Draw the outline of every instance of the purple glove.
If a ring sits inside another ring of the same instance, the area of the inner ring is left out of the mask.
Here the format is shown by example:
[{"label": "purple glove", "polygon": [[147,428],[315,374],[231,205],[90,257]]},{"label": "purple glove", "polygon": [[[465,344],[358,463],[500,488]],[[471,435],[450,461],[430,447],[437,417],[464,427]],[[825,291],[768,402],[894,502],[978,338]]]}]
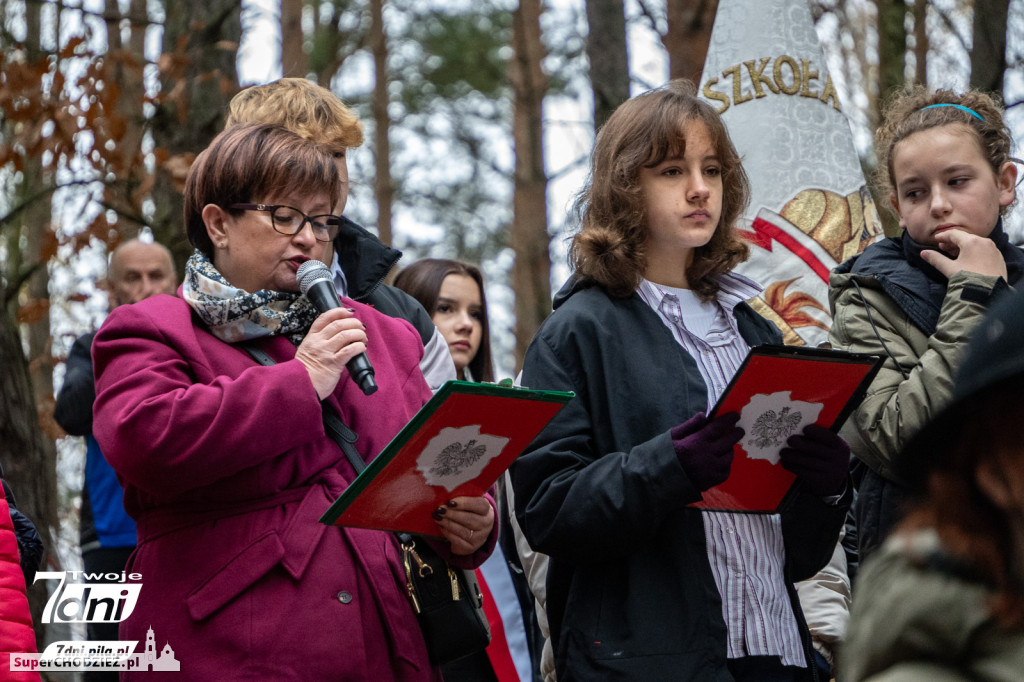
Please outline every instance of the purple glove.
[{"label": "purple glove", "polygon": [[739,419],[739,413],[726,413],[710,421],[702,411],[685,422],[671,429],[670,433],[676,454],[681,466],[696,489],[702,492],[723,482],[729,477],[733,456],[733,446],[744,436],[744,430],[735,426]]},{"label": "purple glove", "polygon": [[801,433],[790,437],[787,441],[787,447],[780,449],[780,459],[782,466],[802,479],[809,490],[820,497],[828,497],[837,495],[843,492],[850,466],[850,449],[847,443],[835,433],[816,424],[808,424]]}]

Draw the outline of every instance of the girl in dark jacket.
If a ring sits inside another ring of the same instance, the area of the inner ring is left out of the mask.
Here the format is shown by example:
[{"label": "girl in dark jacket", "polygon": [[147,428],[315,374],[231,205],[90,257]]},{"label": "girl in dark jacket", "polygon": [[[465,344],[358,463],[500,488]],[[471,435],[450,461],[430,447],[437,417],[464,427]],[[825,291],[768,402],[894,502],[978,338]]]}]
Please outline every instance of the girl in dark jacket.
[{"label": "girl in dark jacket", "polygon": [[559,680],[813,680],[808,637],[791,582],[812,576],[831,556],[849,502],[846,484],[849,451],[844,442],[827,430],[809,425],[781,450],[781,463],[799,477],[799,493],[782,514],[709,513],[690,506],[729,476],[734,446],[743,435],[735,412],[709,420],[704,413],[715,403],[752,345],[781,342],[780,332],[745,304],[760,288],[731,270],[748,252],[734,230],[750,196],[747,178],[722,122],[711,106],[696,98],[692,83],[677,81],[629,100],[618,108],[597,136],[589,179],[575,206],[582,225],[569,251],[575,273],[555,299],[555,311],[542,326],[526,354],[522,383],[530,388],[572,390],[576,395],[514,464],[511,471],[518,520],[533,549],[550,555],[547,603]]}]

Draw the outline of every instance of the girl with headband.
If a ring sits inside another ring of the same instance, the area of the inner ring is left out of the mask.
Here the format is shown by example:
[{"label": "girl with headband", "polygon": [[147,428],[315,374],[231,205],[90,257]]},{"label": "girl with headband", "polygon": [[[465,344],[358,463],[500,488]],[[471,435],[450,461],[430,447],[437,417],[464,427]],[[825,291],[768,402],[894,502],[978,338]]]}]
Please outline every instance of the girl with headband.
[{"label": "girl with headband", "polygon": [[1017,168],[1011,155],[1011,139],[999,103],[987,94],[971,91],[962,94],[919,87],[896,96],[888,105],[876,137],[878,194],[888,197],[904,233],[876,244],[835,268],[830,279],[830,302],[834,319],[829,338],[834,348],[881,355],[887,361],[841,433],[863,465],[856,510],[862,560],[881,543],[900,515],[906,481],[899,473],[899,452],[909,439],[950,402],[953,376],[967,342],[995,294],[1017,283],[1024,271],[1024,253],[1008,241],[1001,220],[1016,199]]}]

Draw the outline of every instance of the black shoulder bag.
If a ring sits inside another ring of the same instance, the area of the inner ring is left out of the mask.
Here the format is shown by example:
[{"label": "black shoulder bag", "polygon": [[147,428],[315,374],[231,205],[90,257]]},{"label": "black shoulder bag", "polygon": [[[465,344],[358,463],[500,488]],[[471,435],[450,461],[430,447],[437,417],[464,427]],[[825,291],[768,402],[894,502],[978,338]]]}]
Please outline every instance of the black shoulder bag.
[{"label": "black shoulder bag", "polygon": [[[442,665],[485,649],[491,640],[490,627],[483,610],[482,594],[474,571],[452,568],[425,542],[418,542],[411,534],[395,532],[401,552],[406,581],[406,591],[423,633],[430,662],[435,665]],[[355,446],[358,436],[325,401],[321,403],[326,434],[339,445],[357,474],[367,466]],[[263,366],[277,364],[270,356],[250,342],[239,345]]]}]

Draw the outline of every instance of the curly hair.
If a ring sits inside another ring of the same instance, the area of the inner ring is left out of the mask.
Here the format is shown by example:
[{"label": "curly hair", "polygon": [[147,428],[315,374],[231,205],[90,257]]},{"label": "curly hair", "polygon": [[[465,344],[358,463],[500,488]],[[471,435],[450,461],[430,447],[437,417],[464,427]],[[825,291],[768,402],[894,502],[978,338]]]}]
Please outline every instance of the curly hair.
[{"label": "curly hair", "polygon": [[[874,184],[880,196],[898,196],[893,176],[895,151],[898,144],[915,133],[947,125],[960,125],[966,127],[978,142],[983,154],[996,174],[1006,162],[1017,161],[1011,156],[1012,138],[1004,119],[1002,106],[997,96],[974,90],[959,94],[950,90],[929,91],[925,86],[917,85],[910,89],[893,95],[884,107],[882,122],[875,134],[877,165],[874,175]],[[969,109],[979,116],[953,106],[926,108],[937,104],[952,104]],[[1000,209],[1000,215],[1005,215],[1013,203]]]},{"label": "curly hair", "polygon": [[336,152],[360,146],[364,140],[362,127],[355,113],[350,109],[329,89],[302,78],[283,78],[264,85],[249,87],[236,94],[229,103],[225,127],[247,123],[276,123],[308,140],[324,145]]},{"label": "curly hair", "polygon": [[720,117],[711,105],[697,98],[694,83],[679,79],[632,98],[618,107],[598,133],[592,155],[589,175],[574,204],[573,212],[580,226],[569,248],[569,263],[579,277],[599,283],[612,297],[625,298],[634,292],[642,279],[647,264],[645,249],[648,233],[646,200],[640,182],[640,169],[655,167],[671,155],[681,154],[685,148],[687,127],[690,122],[699,121],[706,126],[722,167],[723,200],[720,221],[709,243],[694,250],[694,260],[686,272],[691,288],[702,298],[710,300],[718,293],[719,277],[747,258],[748,247],[738,234],[735,225],[748,206],[750,194],[749,182],[739,156]]}]

